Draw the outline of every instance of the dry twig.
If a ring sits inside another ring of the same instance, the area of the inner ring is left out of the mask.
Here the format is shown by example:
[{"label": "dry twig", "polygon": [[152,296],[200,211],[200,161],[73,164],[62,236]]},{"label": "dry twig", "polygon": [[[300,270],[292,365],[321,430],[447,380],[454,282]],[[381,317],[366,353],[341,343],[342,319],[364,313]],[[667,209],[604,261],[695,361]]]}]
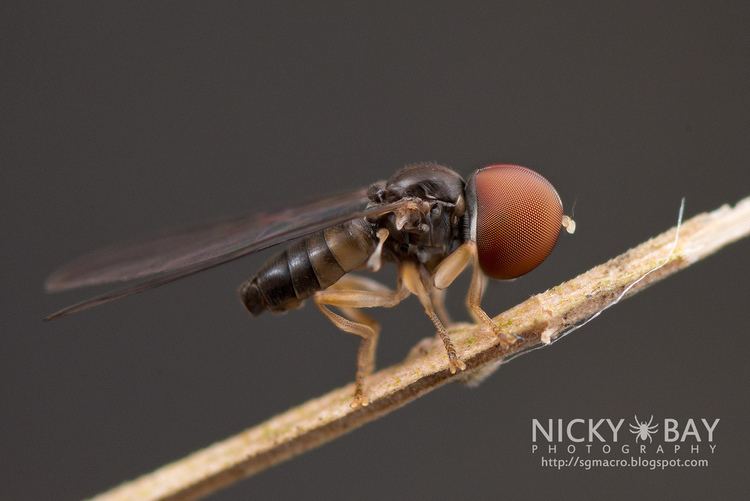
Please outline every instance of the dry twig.
[{"label": "dry twig", "polygon": [[[391,412],[424,394],[457,378],[451,377],[442,344],[380,371],[370,377],[367,384],[371,402],[368,407],[356,409],[350,407],[353,384],[348,385],[302,404],[240,433],[97,496],[96,500],[154,500],[195,498],[208,494],[342,435],[351,430]],[[518,342],[503,351],[496,337],[482,334],[473,326],[467,325],[453,329],[451,334],[460,355],[471,371],[504,361],[553,341],[623,297],[627,297],[711,254],[726,245],[750,234],[750,196],[733,207],[724,206],[712,212],[698,215],[681,224],[677,241],[675,227],[615,258],[545,292],[534,296],[494,319],[508,331],[518,335]]]}]

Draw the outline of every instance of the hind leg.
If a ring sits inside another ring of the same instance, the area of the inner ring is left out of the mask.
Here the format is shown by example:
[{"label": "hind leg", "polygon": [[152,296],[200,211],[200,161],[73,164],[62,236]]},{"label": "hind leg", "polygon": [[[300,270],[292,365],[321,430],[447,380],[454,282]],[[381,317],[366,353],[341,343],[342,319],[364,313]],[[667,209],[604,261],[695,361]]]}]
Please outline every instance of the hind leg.
[{"label": "hind leg", "polygon": [[[375,354],[380,328],[379,323],[358,309],[369,307],[392,307],[401,302],[409,293],[407,289],[401,285],[394,291],[375,281],[364,277],[347,275],[327,289],[316,293],[313,299],[320,311],[340,330],[356,335],[361,338],[357,359],[357,368],[355,380],[355,393],[352,407],[366,406],[369,402],[365,394],[364,385],[365,379],[373,372],[375,365]],[[343,315],[333,312],[329,307],[336,307]]]}]

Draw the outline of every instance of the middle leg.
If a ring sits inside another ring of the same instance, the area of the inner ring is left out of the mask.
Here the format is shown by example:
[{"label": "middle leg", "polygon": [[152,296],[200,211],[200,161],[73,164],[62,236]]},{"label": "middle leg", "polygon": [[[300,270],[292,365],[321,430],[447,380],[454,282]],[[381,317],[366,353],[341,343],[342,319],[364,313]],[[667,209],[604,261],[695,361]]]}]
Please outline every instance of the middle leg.
[{"label": "middle leg", "polygon": [[430,290],[432,287],[431,277],[427,277],[425,269],[418,269],[414,263],[406,262],[402,264],[400,272],[403,283],[407,289],[418,297],[427,315],[433,323],[437,330],[438,335],[442,341],[446,350],[449,359],[450,367],[450,372],[453,374],[466,368],[465,364],[458,356],[456,352],[455,347],[443,323],[436,312],[431,297]]}]

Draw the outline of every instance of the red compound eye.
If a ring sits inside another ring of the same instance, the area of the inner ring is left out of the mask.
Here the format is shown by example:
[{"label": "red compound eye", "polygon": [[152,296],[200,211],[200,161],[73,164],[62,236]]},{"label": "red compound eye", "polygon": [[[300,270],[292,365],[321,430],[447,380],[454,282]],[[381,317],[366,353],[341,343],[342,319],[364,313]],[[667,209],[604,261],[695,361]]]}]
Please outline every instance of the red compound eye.
[{"label": "red compound eye", "polygon": [[501,164],[486,167],[477,171],[475,178],[476,202],[476,240],[480,265],[485,274],[495,279],[508,279],[518,277],[537,267],[551,252],[559,236],[563,215],[562,203],[555,189],[544,177],[530,169],[516,165]]}]

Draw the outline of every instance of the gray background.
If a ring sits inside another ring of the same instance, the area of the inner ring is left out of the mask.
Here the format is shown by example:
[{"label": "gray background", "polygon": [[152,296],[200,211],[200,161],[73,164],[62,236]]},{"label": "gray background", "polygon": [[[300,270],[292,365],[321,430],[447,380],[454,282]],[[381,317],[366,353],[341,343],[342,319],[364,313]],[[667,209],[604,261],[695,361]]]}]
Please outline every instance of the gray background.
[{"label": "gray background", "polygon": [[[54,267],[92,247],[176,224],[284,204],[372,182],[411,161],[438,160],[466,174],[488,162],[516,162],[536,167],[556,185],[568,206],[575,198],[578,228],[537,271],[513,283],[491,285],[484,304],[493,313],[578,273],[672,225],[683,194],[689,216],[748,195],[749,10],[747,2],[533,3],[342,5],[309,2],[273,8],[257,2],[178,2],[5,3],[0,4],[2,223],[0,394],[0,499],[74,499],[90,495],[227,436],[352,379],[356,340],[336,331],[313,309],[251,320],[236,299],[234,290],[269,254],[265,253],[139,296],[51,324],[42,324],[41,316],[87,294],[43,295],[41,282]],[[622,304],[556,346],[512,362],[476,391],[452,384],[363,429],[220,493],[215,499],[360,498],[738,498],[748,494],[748,241],[744,241]],[[541,468],[529,452],[531,418],[630,417],[634,413],[659,417],[720,417],[716,452],[709,469],[558,471]],[[398,309],[376,313],[385,325],[378,356],[381,366],[399,361],[413,344],[433,331],[413,298]],[[460,313],[465,279],[450,296],[453,312]]]}]

